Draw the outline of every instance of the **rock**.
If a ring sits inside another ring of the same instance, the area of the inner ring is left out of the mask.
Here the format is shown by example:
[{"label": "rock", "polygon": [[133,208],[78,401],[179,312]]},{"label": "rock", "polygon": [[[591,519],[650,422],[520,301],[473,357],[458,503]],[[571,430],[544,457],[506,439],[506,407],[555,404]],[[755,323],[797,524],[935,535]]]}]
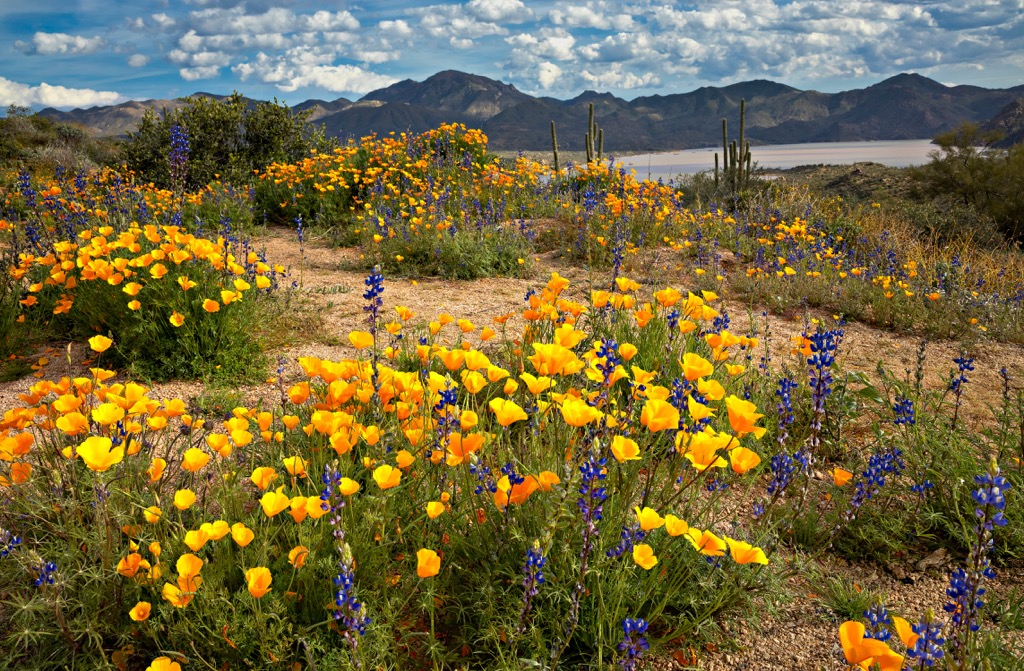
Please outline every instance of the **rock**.
[{"label": "rock", "polygon": [[940,568],[945,566],[948,561],[948,551],[944,548],[940,548],[918,561],[915,565],[915,569],[920,572],[923,572],[930,568]]}]

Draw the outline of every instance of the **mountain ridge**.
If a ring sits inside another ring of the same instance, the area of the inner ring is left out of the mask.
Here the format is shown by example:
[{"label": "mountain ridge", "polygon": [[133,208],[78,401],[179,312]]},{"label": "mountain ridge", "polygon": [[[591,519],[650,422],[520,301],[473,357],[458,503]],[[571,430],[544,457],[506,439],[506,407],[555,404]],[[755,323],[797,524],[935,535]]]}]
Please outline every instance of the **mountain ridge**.
[{"label": "mountain ridge", "polygon": [[[310,122],[322,125],[327,135],[346,139],[393,132],[421,132],[446,121],[481,128],[489,136],[491,148],[502,150],[542,150],[551,148],[550,121],[556,121],[560,149],[580,151],[590,103],[594,103],[597,122],[605,131],[605,151],[663,151],[718,145],[721,141],[721,118],[727,118],[731,135],[736,135],[740,99],[747,99],[746,137],[752,145],[835,141],[925,139],[954,128],[964,121],[985,124],[1024,93],[1024,85],[1005,89],[988,89],[971,85],[948,86],[918,74],[902,73],[860,89],[831,93],[798,89],[776,81],[757,79],[718,87],[706,86],[687,92],[669,92],[626,100],[606,92],[587,90],[568,100],[532,96],[496,79],[447,69],[419,82],[409,79],[370,92],[358,99],[306,100],[292,107],[295,111],[311,110]],[[47,108],[37,113],[58,121],[79,124],[99,135],[124,136],[136,127],[146,110],[179,109],[187,98],[138,101],[66,111]],[[226,96],[198,92],[192,95],[220,99]]]}]

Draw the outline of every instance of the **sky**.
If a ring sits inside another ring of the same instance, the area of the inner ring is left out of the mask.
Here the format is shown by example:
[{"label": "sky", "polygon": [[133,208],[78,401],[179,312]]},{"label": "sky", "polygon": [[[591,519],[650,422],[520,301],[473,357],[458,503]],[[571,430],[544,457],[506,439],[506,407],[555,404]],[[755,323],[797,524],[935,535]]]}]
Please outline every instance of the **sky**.
[{"label": "sky", "polygon": [[1024,84],[1024,0],[695,0],[683,3],[660,0],[462,0],[435,4],[410,0],[350,2],[315,0],[0,0],[0,45],[9,45],[0,62],[0,105],[71,108],[113,104],[131,99],[172,98],[201,91],[224,94],[236,90],[250,97],[296,103],[311,98],[356,98],[405,78],[420,81],[441,70],[454,69],[498,79],[530,94],[570,98],[586,90],[606,91],[628,99],[643,95],[678,93],[754,79],[769,79],[800,88],[832,92],[864,87],[901,72],[916,72],[944,83],[1003,88]]}]

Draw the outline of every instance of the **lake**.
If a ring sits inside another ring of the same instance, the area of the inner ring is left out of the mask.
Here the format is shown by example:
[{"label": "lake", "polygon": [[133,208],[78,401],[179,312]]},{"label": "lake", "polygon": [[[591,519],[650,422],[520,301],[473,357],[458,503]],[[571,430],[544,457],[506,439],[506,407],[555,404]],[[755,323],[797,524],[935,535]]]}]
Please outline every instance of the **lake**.
[{"label": "lake", "polygon": [[[893,167],[902,167],[925,164],[929,161],[928,153],[938,148],[928,139],[914,140],[807,143],[750,147],[754,164],[762,168],[791,168],[804,165],[825,164],[845,165],[860,162],[874,162]],[[690,174],[713,169],[715,151],[721,152],[721,147],[629,156],[618,159],[627,168],[635,169],[638,178],[669,179],[682,174]]]}]

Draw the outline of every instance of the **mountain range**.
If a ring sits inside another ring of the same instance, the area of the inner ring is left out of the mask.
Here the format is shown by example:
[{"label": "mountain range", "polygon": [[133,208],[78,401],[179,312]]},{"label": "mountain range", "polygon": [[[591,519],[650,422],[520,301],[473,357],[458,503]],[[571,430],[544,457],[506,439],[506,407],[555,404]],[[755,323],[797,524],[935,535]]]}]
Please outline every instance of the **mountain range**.
[{"label": "mountain range", "polygon": [[[721,87],[702,87],[690,92],[622,99],[611,94],[587,91],[569,100],[530,96],[511,85],[485,77],[456,71],[442,71],[421,82],[405,80],[367,94],[358,100],[308,100],[292,107],[298,111],[312,110],[309,123],[321,124],[328,135],[347,139],[399,131],[423,132],[444,122],[460,122],[482,129],[490,139],[489,147],[500,150],[545,150],[551,148],[550,121],[556,122],[560,150],[582,150],[590,102],[594,104],[596,121],[604,131],[606,153],[618,151],[660,151],[721,145],[721,118],[728,118],[731,138],[737,136],[740,99],[746,99],[746,138],[754,145],[811,142],[921,139],[952,129],[964,121],[985,124],[1024,97],[1024,85],[1006,89],[988,89],[970,85],[948,86],[918,74],[900,74],[865,88],[833,93],[803,90],[767,80],[754,80]],[[47,108],[38,113],[58,121],[79,124],[102,136],[124,136],[134,129],[147,109],[177,109],[185,104],[185,99],[163,100],[156,99],[66,111]],[[224,97],[199,92],[195,96]]]}]

